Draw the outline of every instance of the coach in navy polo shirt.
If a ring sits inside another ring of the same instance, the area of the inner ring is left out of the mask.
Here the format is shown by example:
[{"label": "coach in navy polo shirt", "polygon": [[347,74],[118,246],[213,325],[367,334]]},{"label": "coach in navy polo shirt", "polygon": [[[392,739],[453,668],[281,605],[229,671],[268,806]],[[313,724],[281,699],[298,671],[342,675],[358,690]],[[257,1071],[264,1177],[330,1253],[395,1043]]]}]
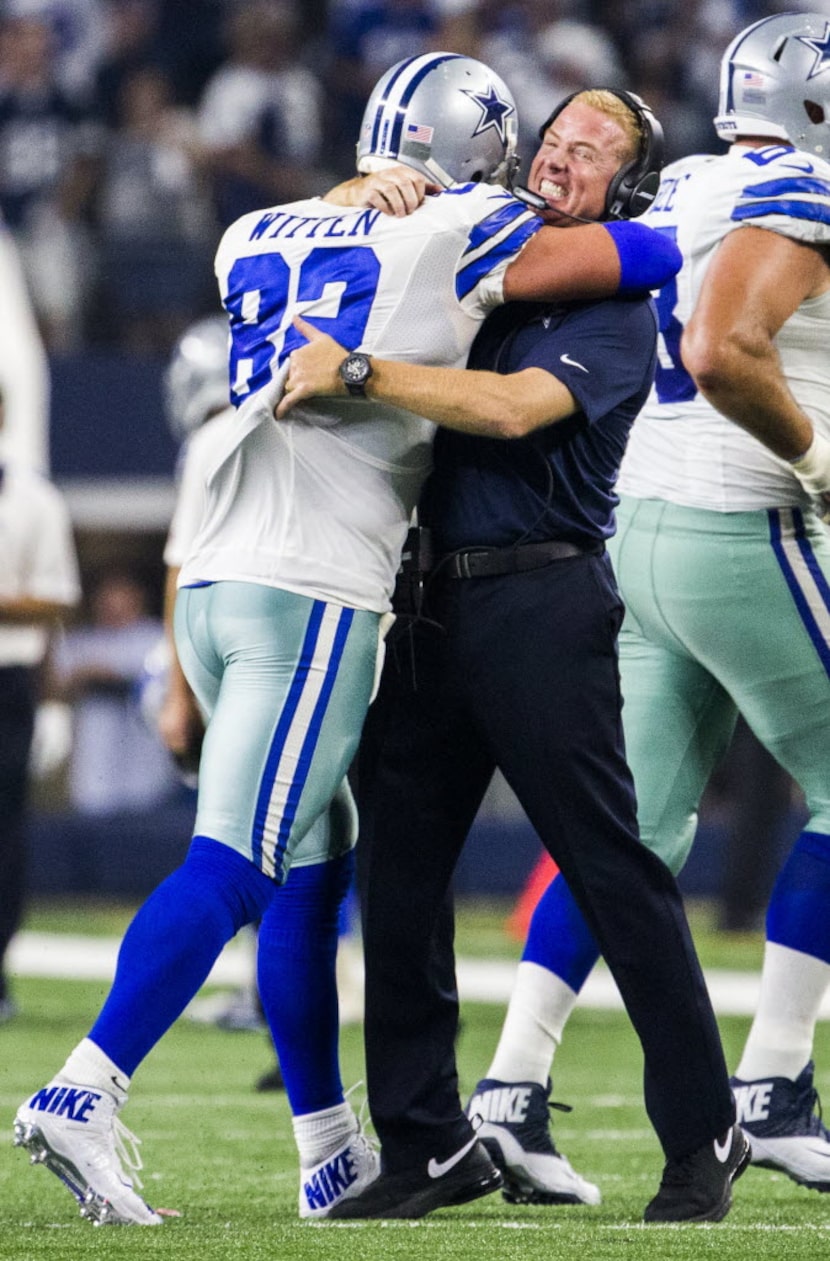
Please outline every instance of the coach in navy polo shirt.
[{"label": "coach in navy polo shirt", "polygon": [[[645,1220],[718,1220],[729,1209],[731,1181],[744,1169],[749,1153],[735,1122],[716,1025],[674,878],[659,858],[639,842],[634,789],[623,746],[616,640],[624,612],[604,543],[614,529],[614,484],[630,427],[647,396],[655,369],[657,317],[648,293],[561,305],[509,304],[487,318],[463,372],[372,358],[363,380],[367,400],[409,409],[438,423],[433,464],[399,582],[398,621],[391,633],[379,693],[367,716],[357,767],[366,981],[365,1039],[370,1111],[382,1146],[382,1175],[360,1194],[336,1206],[331,1217],[411,1217],[476,1198],[499,1186],[479,1137],[502,1170],[506,1193],[516,1202],[597,1204],[598,1189],[575,1172],[551,1142],[545,1088],[506,1089],[516,1140],[509,1153],[489,1143],[487,1101],[460,1107],[454,1048],[458,1017],[448,893],[457,859],[496,767],[501,770],[565,878],[613,974],[644,1048],[646,1106],[667,1158],[663,1180]],[[530,175],[530,187],[574,216],[603,215],[602,145],[596,97],[579,94],[548,119]],[[297,322],[311,344],[294,353],[280,417],[304,394],[344,391],[336,376],[345,351],[305,321]]]}]

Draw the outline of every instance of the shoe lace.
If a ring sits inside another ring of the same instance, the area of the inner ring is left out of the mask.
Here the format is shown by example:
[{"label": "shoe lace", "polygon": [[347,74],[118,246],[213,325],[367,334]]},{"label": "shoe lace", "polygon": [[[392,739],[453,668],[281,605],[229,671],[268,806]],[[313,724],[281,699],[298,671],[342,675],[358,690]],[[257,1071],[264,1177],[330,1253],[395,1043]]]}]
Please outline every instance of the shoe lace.
[{"label": "shoe lace", "polygon": [[809,1108],[811,1119],[811,1132],[816,1135],[827,1134],[827,1129],[823,1122],[823,1114],[821,1100],[818,1090],[813,1086],[810,1091],[809,1104]]},{"label": "shoe lace", "polygon": [[143,1167],[143,1162],[139,1150],[141,1139],[128,1129],[116,1115],[112,1120],[113,1138],[113,1143],[116,1156],[121,1165],[127,1172],[135,1188],[140,1190],[143,1185],[138,1173]]},{"label": "shoe lace", "polygon": [[[548,1098],[546,1102],[548,1113],[554,1112],[569,1113],[573,1112],[573,1107],[565,1103]],[[554,1154],[559,1155],[559,1152],[552,1134],[550,1130],[550,1118],[547,1118],[544,1127],[544,1135],[549,1143]],[[549,1092],[552,1087],[549,1083]]]},{"label": "shoe lace", "polygon": [[[372,1125],[368,1102],[368,1097],[365,1093],[361,1099],[359,1107],[355,1114],[358,1125],[358,1131],[368,1146],[376,1151],[380,1152],[380,1143],[375,1134],[368,1132]],[[349,1100],[352,1094],[365,1084],[360,1080],[344,1092],[344,1100]]]}]

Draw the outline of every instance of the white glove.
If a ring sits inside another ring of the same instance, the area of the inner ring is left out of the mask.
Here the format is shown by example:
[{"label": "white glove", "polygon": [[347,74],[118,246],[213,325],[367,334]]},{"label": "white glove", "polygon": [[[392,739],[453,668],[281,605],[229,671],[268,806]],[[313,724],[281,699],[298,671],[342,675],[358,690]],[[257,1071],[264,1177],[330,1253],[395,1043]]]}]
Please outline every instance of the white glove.
[{"label": "white glove", "polygon": [[66,762],[72,748],[72,711],[69,705],[59,701],[47,701],[40,704],[36,709],[33,739],[30,752],[29,767],[31,775],[38,779],[44,778],[55,772]]},{"label": "white glove", "polygon": [[825,496],[830,490],[830,441],[814,429],[813,441],[805,453],[797,459],[788,462],[800,483],[809,494],[817,496]]}]

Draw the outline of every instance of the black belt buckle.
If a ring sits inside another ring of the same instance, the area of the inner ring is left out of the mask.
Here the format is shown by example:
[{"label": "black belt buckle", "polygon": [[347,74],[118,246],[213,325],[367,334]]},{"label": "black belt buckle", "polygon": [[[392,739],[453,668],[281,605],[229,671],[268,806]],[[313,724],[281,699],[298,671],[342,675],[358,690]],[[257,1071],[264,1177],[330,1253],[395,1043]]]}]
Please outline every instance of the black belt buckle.
[{"label": "black belt buckle", "polygon": [[453,577],[468,579],[480,576],[487,571],[487,558],[493,555],[497,549],[480,548],[482,549],[470,549],[457,553],[453,558],[451,572]]}]

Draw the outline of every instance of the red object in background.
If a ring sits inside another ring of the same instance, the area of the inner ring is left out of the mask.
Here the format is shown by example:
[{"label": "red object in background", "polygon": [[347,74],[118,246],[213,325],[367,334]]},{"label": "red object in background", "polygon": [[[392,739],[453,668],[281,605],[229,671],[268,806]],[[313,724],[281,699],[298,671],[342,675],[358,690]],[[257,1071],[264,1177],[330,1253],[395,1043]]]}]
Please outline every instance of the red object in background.
[{"label": "red object in background", "polygon": [[505,925],[507,932],[514,938],[523,942],[527,935],[531,918],[540,898],[558,872],[558,867],[547,851],[543,851],[541,856],[528,877],[515,906]]}]

